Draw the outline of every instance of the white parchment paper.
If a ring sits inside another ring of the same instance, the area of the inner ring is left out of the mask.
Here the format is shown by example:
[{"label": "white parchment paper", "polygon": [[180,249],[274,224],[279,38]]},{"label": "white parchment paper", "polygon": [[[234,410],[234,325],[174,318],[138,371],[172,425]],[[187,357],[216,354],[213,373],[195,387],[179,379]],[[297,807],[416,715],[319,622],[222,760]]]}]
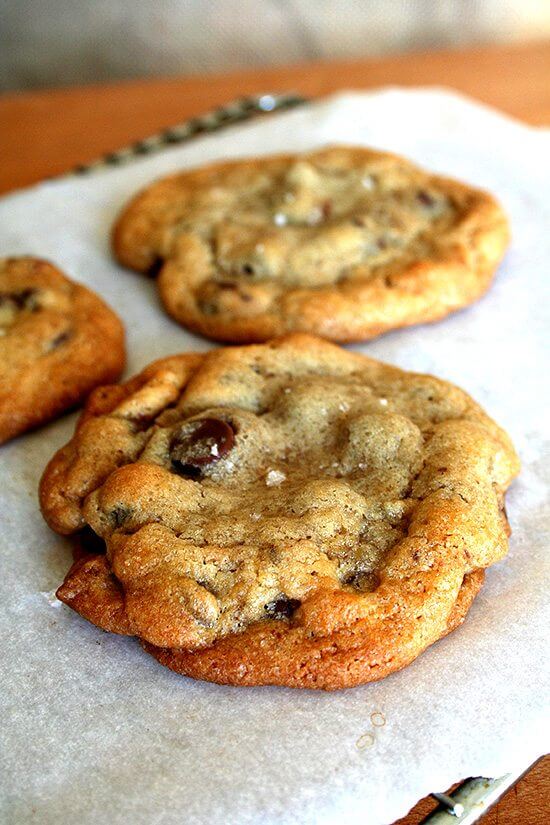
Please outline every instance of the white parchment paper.
[{"label": "white parchment paper", "polygon": [[549,403],[544,347],[549,323],[550,237],[550,131],[533,130],[448,92],[387,90],[371,94],[349,94],[243,126],[94,177],[55,180],[0,200],[0,255],[30,253],[49,258],[103,295],[121,315],[128,329],[129,374],[163,354],[212,346],[173,324],[160,309],[153,282],[115,266],[109,254],[109,229],[119,208],[134,191],[160,174],[224,157],[308,148],[338,141],[365,144],[400,152],[436,171],[453,175],[494,191],[511,217],[514,241],[492,289],[480,303],[440,323],[393,333],[355,348],[405,368],[434,373],[465,388],[513,435],[524,466],[507,499],[513,533],[509,558],[492,568],[464,626],[429,650],[408,668],[378,683],[332,694],[276,688],[240,689],[195,682],[165,670],[132,640],[105,634],[56,602],[51,595],[70,564],[69,543],[47,530],[38,512],[36,488],[47,459],[71,436],[76,418],[72,415],[0,448],[0,634],[2,638],[2,821],[13,823],[167,823],[354,824],[388,823],[402,815],[422,796],[469,775],[498,776],[543,754],[548,743],[547,539],[544,535],[549,457],[545,444]]}]

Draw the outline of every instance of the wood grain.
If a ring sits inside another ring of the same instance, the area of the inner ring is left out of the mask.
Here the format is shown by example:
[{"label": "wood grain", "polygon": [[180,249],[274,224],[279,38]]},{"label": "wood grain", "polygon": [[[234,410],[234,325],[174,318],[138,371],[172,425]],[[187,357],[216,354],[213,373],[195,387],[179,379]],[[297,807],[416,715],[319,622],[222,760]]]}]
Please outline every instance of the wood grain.
[{"label": "wood grain", "polygon": [[[0,192],[8,191],[63,172],[144,137],[241,96],[268,91],[295,91],[314,98],[342,89],[369,89],[384,85],[418,86],[429,85],[447,86],[468,94],[531,124],[550,126],[550,42],[516,46],[505,46],[403,55],[350,62],[322,63],[230,74],[136,81],[109,85],[0,96]],[[537,764],[501,801],[484,819],[484,825],[545,825],[549,822],[550,760],[549,756]],[[398,825],[415,825],[435,807],[431,798],[420,801]]]},{"label": "wood grain", "polygon": [[266,91],[296,91],[308,96],[317,97],[343,88],[366,89],[386,85],[416,86],[421,85],[448,86],[473,96],[529,123],[550,125],[550,42],[529,45],[489,47],[464,50],[410,54],[350,62],[322,63],[230,74],[135,81],[109,85],[5,95],[0,97],[1,148],[0,153],[0,193],[68,170],[108,152],[240,96]]}]

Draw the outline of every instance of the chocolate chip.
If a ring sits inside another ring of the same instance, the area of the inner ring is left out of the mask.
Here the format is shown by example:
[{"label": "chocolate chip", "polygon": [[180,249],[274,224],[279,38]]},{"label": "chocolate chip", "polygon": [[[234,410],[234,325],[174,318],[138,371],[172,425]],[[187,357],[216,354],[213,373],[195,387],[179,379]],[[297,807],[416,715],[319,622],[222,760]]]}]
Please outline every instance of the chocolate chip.
[{"label": "chocolate chip", "polygon": [[332,202],[329,200],[325,200],[327,201],[324,201],[321,207],[322,214],[324,219],[328,219],[331,215],[332,211]]},{"label": "chocolate chip", "polygon": [[213,300],[209,298],[210,299],[200,299],[196,302],[199,309],[204,315],[211,316],[215,315],[219,313],[219,308]]},{"label": "chocolate chip", "polygon": [[264,610],[269,617],[275,619],[286,619],[290,618],[297,608],[301,605],[301,601],[297,599],[292,599],[283,595],[264,606]]},{"label": "chocolate chip", "polygon": [[[219,289],[222,290],[236,293],[238,297],[243,303],[247,303],[252,301],[253,299],[252,295],[251,295],[242,289],[236,284],[232,282],[226,281],[221,281],[216,284]],[[246,271],[252,274],[254,271],[250,266]],[[243,271],[246,269],[243,267]]]},{"label": "chocolate chip", "polygon": [[123,505],[118,505],[113,508],[110,514],[113,525],[115,529],[120,527],[130,518],[131,514],[131,510]]},{"label": "chocolate chip", "polygon": [[37,308],[36,299],[38,294],[36,290],[28,288],[24,290],[16,295],[16,301],[20,307],[26,309],[33,310]]},{"label": "chocolate chip", "polygon": [[212,590],[212,585],[207,581],[203,579],[197,579],[196,582],[200,587],[202,587],[210,593],[212,593],[216,595],[213,589]]},{"label": "chocolate chip", "polygon": [[427,207],[433,207],[435,204],[435,200],[429,193],[424,190],[419,190],[417,193],[417,200],[423,205]]},{"label": "chocolate chip", "polygon": [[147,276],[151,278],[156,278],[160,272],[162,268],[164,263],[164,259],[160,257],[156,257],[153,262],[146,271]]},{"label": "chocolate chip", "polygon": [[200,468],[190,464],[186,464],[173,459],[172,462],[174,468],[179,474],[192,479],[199,479],[201,475],[201,470]]},{"label": "chocolate chip", "polygon": [[53,339],[49,344],[48,351],[51,351],[56,349],[68,341],[70,337],[70,332],[67,331],[60,334]]},{"label": "chocolate chip", "polygon": [[32,311],[37,308],[36,300],[37,294],[37,290],[28,288],[18,292],[8,293],[0,293],[0,303],[13,303],[17,309],[28,309]]},{"label": "chocolate chip", "polygon": [[173,467],[180,473],[194,477],[199,475],[202,468],[217,461],[229,453],[234,446],[235,434],[233,428],[225,421],[215,418],[205,418],[186,423],[180,429],[172,439],[170,446],[170,455]]},{"label": "chocolate chip", "polygon": [[379,576],[373,571],[356,571],[346,577],[343,582],[344,584],[352,587],[362,592],[372,592],[379,586],[380,582]]},{"label": "chocolate chip", "polygon": [[223,290],[231,291],[236,289],[236,285],[230,281],[222,281],[218,282],[206,282],[197,293],[196,297],[198,309],[205,315],[214,315],[218,314],[220,310],[219,303],[220,295]]},{"label": "chocolate chip", "polygon": [[254,270],[253,266],[247,263],[242,266],[242,270],[244,274],[250,275],[254,274]]}]

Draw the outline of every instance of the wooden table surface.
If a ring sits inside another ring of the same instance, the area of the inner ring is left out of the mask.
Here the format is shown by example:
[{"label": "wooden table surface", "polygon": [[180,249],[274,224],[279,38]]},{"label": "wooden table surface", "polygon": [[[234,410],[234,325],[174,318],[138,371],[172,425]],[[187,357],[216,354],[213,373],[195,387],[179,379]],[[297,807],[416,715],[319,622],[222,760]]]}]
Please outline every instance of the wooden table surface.
[{"label": "wooden table surface", "polygon": [[[292,91],[314,97],[342,89],[366,89],[387,85],[415,86],[422,85],[447,86],[475,97],[527,123],[550,126],[550,42],[525,45],[504,46],[402,55],[350,62],[322,63],[248,71],[230,74],[135,81],[108,85],[12,94],[0,96],[0,192],[5,192],[63,172],[137,140],[241,96],[269,91]],[[537,764],[500,802],[484,819],[484,825],[545,825],[549,822],[550,760],[549,756]],[[435,806],[429,798],[421,801],[399,825],[415,825]]]},{"label": "wooden table surface", "polygon": [[527,46],[507,46],[403,55],[355,62],[322,63],[272,69],[248,71],[234,74],[134,81],[112,85],[0,95],[0,192],[23,186],[94,159],[103,154],[241,96],[266,91],[295,91],[307,96],[319,96],[341,89],[365,89],[389,84],[407,86],[430,85],[448,86],[473,96],[531,124],[550,124],[550,45],[550,41]]}]

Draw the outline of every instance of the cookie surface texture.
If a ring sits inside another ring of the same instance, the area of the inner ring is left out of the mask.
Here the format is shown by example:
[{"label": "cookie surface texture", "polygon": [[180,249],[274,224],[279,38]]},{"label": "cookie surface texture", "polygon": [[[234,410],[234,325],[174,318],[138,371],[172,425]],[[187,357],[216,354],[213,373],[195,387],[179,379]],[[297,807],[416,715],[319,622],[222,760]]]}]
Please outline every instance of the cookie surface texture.
[{"label": "cookie surface texture", "polygon": [[486,291],[509,240],[506,216],[492,196],[464,184],[426,172],[401,157],[363,148],[333,147],[302,155],[286,155],[222,163],[178,174],[152,184],[133,199],[120,216],[113,233],[114,254],[124,266],[158,275],[158,288],[166,311],[184,326],[213,339],[237,343],[258,342],[293,331],[313,333],[338,342],[369,339],[391,329],[436,320],[476,300]]},{"label": "cookie surface texture", "polygon": [[89,555],[76,562],[58,592],[58,597],[101,628],[139,637],[145,649],[175,671],[201,679],[239,685],[269,684],[334,689],[376,680],[408,664],[427,647],[460,624],[483,581],[483,570],[506,554],[509,536],[502,498],[519,465],[508,436],[463,391],[433,377],[405,372],[308,335],[294,334],[263,344],[173,357],[156,362],[126,384],[94,391],[72,440],[53,457],[41,481],[41,507],[51,528],[66,535],[90,528],[106,542],[106,554]]},{"label": "cookie surface texture", "polygon": [[0,259],[0,443],[52,419],[83,401],[89,392],[100,384],[116,380],[122,371],[125,361],[124,330],[121,322],[114,312],[92,291],[68,279],[54,266],[46,261],[27,257]]}]

